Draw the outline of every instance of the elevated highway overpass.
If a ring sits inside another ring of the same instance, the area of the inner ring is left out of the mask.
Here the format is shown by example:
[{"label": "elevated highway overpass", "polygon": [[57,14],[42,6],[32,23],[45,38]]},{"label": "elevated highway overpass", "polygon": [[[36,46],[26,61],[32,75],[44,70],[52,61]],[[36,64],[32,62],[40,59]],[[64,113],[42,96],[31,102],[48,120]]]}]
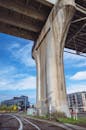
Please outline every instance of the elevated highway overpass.
[{"label": "elevated highway overpass", "polygon": [[[1,32],[13,35],[27,39],[28,39],[32,40],[36,42],[39,35],[49,15],[51,11],[54,6],[55,0],[21,0],[22,1],[14,0],[0,0],[0,32]],[[86,44],[86,36],[85,38],[86,32],[86,1],[84,0],[75,0],[76,4],[76,10],[73,17],[67,37],[65,45],[65,47],[71,49],[76,50],[81,52],[85,52]]]},{"label": "elevated highway overpass", "polygon": [[57,111],[64,112],[67,116],[71,116],[68,109],[66,97],[66,91],[64,75],[63,58],[64,47],[67,48],[74,50],[78,53],[83,52],[81,53],[86,53],[86,0],[58,0],[54,3],[50,0],[0,0],[0,32],[2,32],[34,41],[34,44],[32,52],[33,58],[34,58],[36,62],[37,72],[37,103],[38,113],[41,115],[46,114],[50,111],[54,112]]}]

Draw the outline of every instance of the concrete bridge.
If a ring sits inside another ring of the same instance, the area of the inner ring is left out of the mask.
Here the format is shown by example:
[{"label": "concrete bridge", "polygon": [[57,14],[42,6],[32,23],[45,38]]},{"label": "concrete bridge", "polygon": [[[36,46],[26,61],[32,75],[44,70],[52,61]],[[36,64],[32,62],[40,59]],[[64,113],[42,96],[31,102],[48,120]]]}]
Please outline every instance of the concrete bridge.
[{"label": "concrete bridge", "polygon": [[53,112],[57,111],[60,112],[64,112],[67,116],[71,116],[70,115],[68,108],[66,96],[66,91],[64,73],[63,57],[64,47],[74,50],[79,54],[80,52],[85,53],[86,51],[86,36],[85,38],[86,32],[86,0],[56,0],[56,3],[54,4],[49,1],[43,0],[0,0],[0,31],[6,33],[32,40],[34,41],[34,45],[32,51],[32,55],[36,62],[37,72],[37,101],[38,113],[41,115],[48,114],[49,110]]}]

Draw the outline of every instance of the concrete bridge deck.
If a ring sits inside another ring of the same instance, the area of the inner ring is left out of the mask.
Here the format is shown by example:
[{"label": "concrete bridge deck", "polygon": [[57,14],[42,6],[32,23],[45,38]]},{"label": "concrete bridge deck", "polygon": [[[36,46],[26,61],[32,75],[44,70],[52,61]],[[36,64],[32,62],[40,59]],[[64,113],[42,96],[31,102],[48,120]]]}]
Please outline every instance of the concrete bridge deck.
[{"label": "concrete bridge deck", "polygon": [[[54,5],[44,0],[7,0],[0,0],[0,32],[1,32],[13,35],[24,38],[29,39],[35,41],[36,41],[47,19]],[[86,52],[86,15],[86,0],[75,0],[76,4],[77,7],[81,9],[79,11],[76,7],[76,10],[74,16],[72,20],[68,34],[66,41],[65,47],[71,49],[75,50],[78,52]]]}]

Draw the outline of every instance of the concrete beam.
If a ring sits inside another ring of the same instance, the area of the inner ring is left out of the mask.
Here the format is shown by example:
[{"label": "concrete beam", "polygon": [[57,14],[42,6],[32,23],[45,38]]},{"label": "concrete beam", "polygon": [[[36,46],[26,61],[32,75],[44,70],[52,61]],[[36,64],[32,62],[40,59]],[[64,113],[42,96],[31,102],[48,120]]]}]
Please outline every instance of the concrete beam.
[{"label": "concrete beam", "polygon": [[1,33],[5,33],[11,35],[23,38],[30,40],[31,40],[35,41],[37,38],[38,34],[34,33],[35,32],[25,31],[27,30],[16,28],[18,27],[10,26],[9,24],[5,24],[1,22],[0,23],[0,31]]},{"label": "concrete beam", "polygon": [[24,15],[28,16],[37,20],[44,21],[46,20],[46,14],[34,9],[35,8],[28,7],[23,4],[22,6],[21,2],[22,1],[18,2],[18,5],[15,1],[11,0],[0,0],[0,6],[1,6],[8,9],[15,11]]},{"label": "concrete beam", "polygon": [[45,0],[35,0],[42,4],[51,8],[53,7],[53,4]]},{"label": "concrete beam", "polygon": [[70,1],[65,0],[61,1],[63,0],[58,0],[54,7],[53,8],[44,26],[41,32],[39,37],[38,38],[37,43],[35,45],[35,49],[38,48],[38,47],[42,40],[45,36],[45,35],[51,27],[52,23],[54,20],[58,12],[58,10],[59,10],[64,7],[68,5],[70,6],[74,6],[76,9],[76,6],[74,0],[68,0]]},{"label": "concrete beam", "polygon": [[36,32],[40,32],[41,28],[40,25],[36,24],[36,21],[34,24],[34,21],[30,20],[31,19],[27,20],[26,20],[22,17],[20,16],[22,15],[14,14],[11,15],[11,11],[9,14],[9,10],[4,9],[0,8],[0,21],[4,23],[5,23],[18,27],[31,31]]}]

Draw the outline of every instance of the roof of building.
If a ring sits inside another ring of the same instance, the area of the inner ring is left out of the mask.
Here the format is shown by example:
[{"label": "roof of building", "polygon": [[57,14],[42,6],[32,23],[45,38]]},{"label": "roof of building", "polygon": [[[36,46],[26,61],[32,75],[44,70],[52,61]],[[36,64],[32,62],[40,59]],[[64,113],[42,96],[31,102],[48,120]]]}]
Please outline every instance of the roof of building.
[{"label": "roof of building", "polygon": [[82,91],[80,92],[76,92],[68,94],[69,95],[78,94],[85,93],[86,95],[86,91]]}]

